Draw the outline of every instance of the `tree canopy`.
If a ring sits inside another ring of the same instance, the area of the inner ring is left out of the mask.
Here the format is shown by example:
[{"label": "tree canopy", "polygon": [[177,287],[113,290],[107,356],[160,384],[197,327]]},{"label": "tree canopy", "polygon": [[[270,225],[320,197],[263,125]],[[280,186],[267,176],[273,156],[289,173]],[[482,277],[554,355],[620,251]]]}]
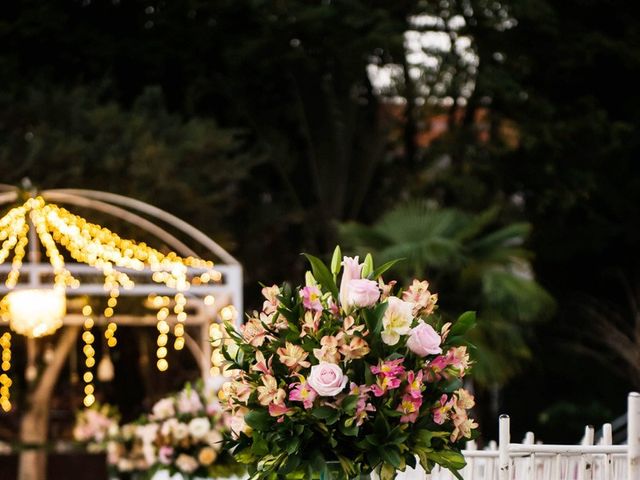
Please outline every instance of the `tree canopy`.
[{"label": "tree canopy", "polygon": [[[248,304],[257,303],[257,280],[272,282],[299,277],[305,267],[299,252],[328,253],[336,242],[339,223],[356,221],[371,235],[387,222],[403,226],[374,248],[423,239],[419,225],[410,233],[406,203],[428,201],[433,211],[418,217],[425,221],[424,240],[439,241],[437,253],[463,248],[462,265],[473,265],[483,259],[470,245],[501,231],[525,240],[522,249],[537,281],[557,302],[552,320],[528,327],[525,340],[532,362],[508,384],[500,401],[527,425],[546,425],[535,411],[565,411],[557,405],[580,405],[592,385],[583,375],[587,370],[600,379],[604,394],[596,400],[603,410],[624,411],[621,399],[630,382],[600,361],[612,358],[605,347],[595,357],[582,354],[583,333],[594,321],[582,304],[608,305],[628,321],[628,298],[609,274],[620,273],[633,284],[637,275],[638,220],[640,205],[640,110],[634,84],[640,65],[640,8],[623,2],[574,0],[308,1],[245,0],[149,2],[115,0],[25,1],[6,4],[0,12],[0,181],[14,184],[27,174],[37,185],[103,188],[151,200],[222,240],[246,265]],[[426,219],[458,215],[467,223],[489,211],[497,211],[490,228],[455,244],[459,230],[438,232]],[[574,441],[581,433],[547,427],[552,439]],[[512,295],[528,293],[494,278],[491,284]],[[480,301],[477,297],[460,299],[460,310]],[[447,272],[450,284],[460,285],[459,271]],[[510,337],[495,329],[501,342]]]}]

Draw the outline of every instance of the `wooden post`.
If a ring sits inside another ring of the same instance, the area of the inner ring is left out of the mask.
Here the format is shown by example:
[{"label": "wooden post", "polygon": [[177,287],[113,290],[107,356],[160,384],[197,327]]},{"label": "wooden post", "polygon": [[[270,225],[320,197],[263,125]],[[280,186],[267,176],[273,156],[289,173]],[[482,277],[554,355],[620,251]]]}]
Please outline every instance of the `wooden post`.
[{"label": "wooden post", "polygon": [[498,480],[510,480],[511,476],[511,466],[509,450],[510,440],[510,420],[508,415],[501,415],[499,418],[499,467]]},{"label": "wooden post", "polygon": [[627,441],[628,447],[627,472],[627,480],[634,480],[640,479],[640,393],[632,392],[628,398],[628,437]]},{"label": "wooden post", "polygon": [[[80,328],[76,327],[67,327],[62,333],[57,344],[54,358],[46,367],[38,383],[29,397],[29,406],[21,421],[20,438],[23,443],[42,445],[47,441],[50,403],[51,396],[61,370],[69,352],[75,344]],[[28,449],[21,452],[19,459],[18,480],[46,480],[46,451],[39,449]]]}]

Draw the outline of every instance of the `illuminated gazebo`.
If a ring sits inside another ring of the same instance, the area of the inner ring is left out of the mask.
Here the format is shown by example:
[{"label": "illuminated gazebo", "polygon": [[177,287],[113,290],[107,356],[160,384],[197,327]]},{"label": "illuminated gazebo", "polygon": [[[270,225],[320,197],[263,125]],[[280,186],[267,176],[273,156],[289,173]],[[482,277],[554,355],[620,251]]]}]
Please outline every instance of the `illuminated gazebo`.
[{"label": "illuminated gazebo", "polygon": [[[219,320],[237,319],[242,309],[242,270],[238,261],[204,233],[166,211],[132,198],[100,191],[72,189],[34,190],[28,185],[21,189],[0,184],[0,205],[10,205],[0,222],[0,286],[2,325],[7,325],[11,328],[1,336],[2,362],[0,366],[0,408],[11,409],[9,389],[11,385],[11,332],[26,336],[29,356],[35,355],[34,339],[51,334],[62,326],[78,326],[82,328],[84,363],[85,405],[89,406],[95,401],[93,381],[101,366],[96,369],[94,344],[98,335],[104,335],[108,347],[117,345],[118,326],[157,326],[156,366],[160,372],[169,368],[167,357],[169,348],[180,350],[185,347],[193,353],[204,377],[218,373],[211,365],[210,329],[217,328]],[[129,223],[154,245],[127,239],[72,212],[78,209],[115,217],[120,225]],[[34,363],[30,357],[26,377],[35,375],[28,370]]]}]

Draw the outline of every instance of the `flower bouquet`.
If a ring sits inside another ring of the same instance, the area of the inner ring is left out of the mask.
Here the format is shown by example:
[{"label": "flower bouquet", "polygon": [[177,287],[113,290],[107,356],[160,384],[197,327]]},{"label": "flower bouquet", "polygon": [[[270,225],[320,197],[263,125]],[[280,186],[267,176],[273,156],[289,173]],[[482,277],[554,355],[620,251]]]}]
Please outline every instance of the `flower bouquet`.
[{"label": "flower bouquet", "polygon": [[144,416],[134,423],[122,426],[118,458],[116,464],[120,472],[127,472],[134,478],[151,478],[159,472],[166,472],[174,478],[190,479],[227,477],[244,472],[244,468],[236,463],[230,455],[222,450],[222,434],[229,429],[231,417],[223,411],[217,397],[217,388],[209,384],[203,385],[200,381],[195,387],[188,384],[180,393],[162,399],[155,403],[150,414]]},{"label": "flower bouquet", "polygon": [[74,440],[86,446],[88,451],[92,453],[101,453],[106,451],[109,439],[117,435],[118,431],[118,424],[120,417],[117,408],[107,404],[102,404],[94,403],[91,407],[81,410],[76,413],[76,419],[73,430],[73,436]]},{"label": "flower bouquet", "polygon": [[404,292],[396,287],[395,282],[385,283],[381,276],[396,262],[390,262],[375,269],[370,255],[360,264],[358,257],[341,259],[340,249],[336,248],[330,267],[308,254],[313,272],[307,272],[305,285],[295,289],[288,285],[264,287],[264,309],[251,315],[238,333],[231,324],[225,325],[229,337],[221,350],[233,380],[222,386],[221,395],[230,413],[243,420],[234,424],[226,442],[238,461],[247,464],[251,479],[299,479],[324,478],[348,479],[366,477],[375,471],[383,480],[395,478],[396,472],[418,463],[429,473],[436,463],[456,474],[466,464],[460,450],[462,441],[474,437],[476,424],[466,413],[474,404],[473,398],[461,385],[470,365],[464,333],[476,322],[474,312],[465,313],[454,323],[445,323],[436,313],[437,295],[430,293],[428,282],[415,280]]}]

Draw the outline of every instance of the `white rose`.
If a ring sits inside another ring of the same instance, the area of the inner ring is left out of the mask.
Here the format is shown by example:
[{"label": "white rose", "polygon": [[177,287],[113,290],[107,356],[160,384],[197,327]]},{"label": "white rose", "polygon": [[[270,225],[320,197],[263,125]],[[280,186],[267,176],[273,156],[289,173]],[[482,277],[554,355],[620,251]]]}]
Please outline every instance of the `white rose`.
[{"label": "white rose", "polygon": [[151,480],[171,480],[171,476],[169,471],[167,470],[158,470],[151,478]]},{"label": "white rose", "polygon": [[203,417],[199,417],[191,420],[188,426],[190,435],[195,439],[199,440],[205,437],[211,428],[209,419]]},{"label": "white rose", "polygon": [[136,436],[140,439],[142,443],[147,444],[153,443],[156,439],[159,428],[159,425],[154,423],[149,424],[137,426],[136,431]]},{"label": "white rose", "polygon": [[153,418],[157,420],[161,420],[175,416],[175,406],[173,398],[164,398],[155,403],[152,409],[152,414]]},{"label": "white rose", "polygon": [[117,466],[118,470],[122,472],[127,472],[133,470],[134,466],[132,462],[125,458],[123,458],[118,461]]},{"label": "white rose", "polygon": [[151,444],[145,444],[142,449],[142,451],[145,461],[148,465],[152,465],[155,464],[157,459],[155,446]]},{"label": "white rose", "polygon": [[217,430],[210,430],[207,434],[205,439],[206,443],[217,451],[221,450],[223,437]]},{"label": "white rose", "polygon": [[176,460],[176,466],[182,471],[186,473],[191,473],[197,469],[199,465],[197,461],[194,457],[184,454],[180,454]]},{"label": "white rose", "polygon": [[320,362],[319,364],[311,367],[311,371],[308,380],[308,384],[321,396],[334,396],[338,394],[343,390],[347,383],[348,379],[339,366],[335,364],[326,362]]},{"label": "white rose", "polygon": [[174,425],[173,424],[172,434],[173,438],[179,441],[186,438],[189,434],[189,429],[188,425],[184,423],[179,422]]},{"label": "white rose", "polygon": [[161,435],[166,436],[170,435],[175,427],[179,422],[176,418],[170,418],[162,423],[160,430]]}]

